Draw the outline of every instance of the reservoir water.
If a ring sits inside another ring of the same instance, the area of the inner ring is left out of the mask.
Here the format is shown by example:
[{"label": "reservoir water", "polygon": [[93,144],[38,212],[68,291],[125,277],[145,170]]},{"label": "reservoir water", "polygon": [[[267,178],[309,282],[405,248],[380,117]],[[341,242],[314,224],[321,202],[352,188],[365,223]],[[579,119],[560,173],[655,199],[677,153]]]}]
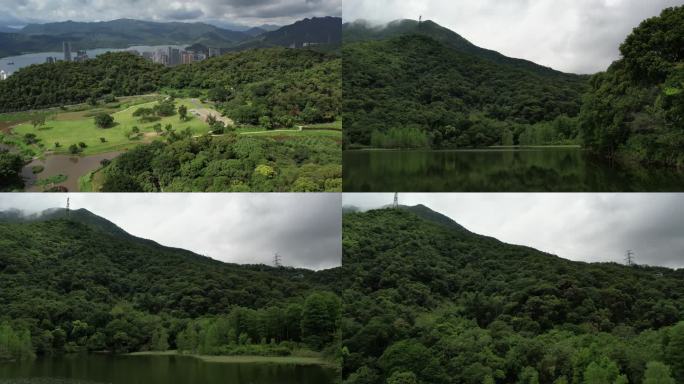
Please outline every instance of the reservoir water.
[{"label": "reservoir water", "polygon": [[189,356],[121,356],[86,354],[77,354],[48,358],[40,358],[30,361],[11,363],[0,363],[0,384],[11,383],[80,383],[97,384],[101,383],[118,384],[226,384],[332,384],[337,382],[337,373],[332,369],[314,365],[301,366],[293,365],[256,363],[252,364],[208,363]]},{"label": "reservoir water", "polygon": [[649,192],[684,191],[684,173],[669,169],[648,169],[637,167],[618,167],[596,159],[580,148],[555,148],[505,149],[442,151],[417,150],[413,151],[398,151],[376,150],[345,151],[343,155],[343,188],[345,192],[517,192]]}]

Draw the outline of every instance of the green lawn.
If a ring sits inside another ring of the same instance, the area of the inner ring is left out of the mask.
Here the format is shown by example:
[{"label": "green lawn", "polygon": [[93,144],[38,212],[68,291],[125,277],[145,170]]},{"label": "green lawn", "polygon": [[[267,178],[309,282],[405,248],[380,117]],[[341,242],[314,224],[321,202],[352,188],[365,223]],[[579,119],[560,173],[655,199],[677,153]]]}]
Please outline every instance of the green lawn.
[{"label": "green lawn", "polygon": [[329,123],[313,124],[304,126],[304,129],[308,130],[313,129],[313,130],[317,129],[338,130],[342,131],[342,120],[336,120],[335,122]]},{"label": "green lawn", "polygon": [[265,137],[326,137],[339,138],[341,139],[342,135],[340,131],[328,130],[313,130],[307,129],[302,131],[296,130],[281,130],[267,131],[265,130],[253,132],[242,132],[243,135],[249,135]]},{"label": "green lawn", "polygon": [[[299,365],[314,365],[329,366],[334,364],[334,363],[319,356],[259,356],[237,355],[234,356],[194,355],[189,354],[184,356],[194,357],[206,362],[215,363],[240,363],[244,364],[255,363],[292,364]],[[178,351],[172,350],[171,351],[159,352],[149,351],[151,352],[138,352],[127,354],[133,356],[156,355],[177,355]]]},{"label": "green lawn", "polygon": [[[118,108],[112,108],[108,106],[93,107],[81,110],[60,111],[49,116],[44,126],[35,128],[29,123],[25,123],[12,128],[12,132],[17,139],[23,138],[25,134],[32,133],[36,135],[44,147],[34,146],[37,153],[42,153],[49,150],[55,153],[68,153],[70,145],[84,142],[87,146],[82,153],[88,155],[126,149],[144,142],[149,142],[159,137],[152,127],[156,124],[160,124],[164,127],[169,124],[178,131],[188,128],[196,135],[206,134],[209,130],[208,124],[189,113],[187,121],[180,121],[178,114],[150,123],[141,123],[133,114],[137,108],[154,106],[158,101],[146,102],[139,104],[132,101],[128,103],[121,103]],[[115,121],[115,127],[104,129],[95,126],[93,115],[104,110],[112,113]],[[136,125],[143,135],[139,138],[132,140],[126,136]],[[189,110],[196,107],[187,99],[177,99],[176,106],[185,105]],[[60,147],[55,147],[56,142],[60,143]],[[105,138],[105,143],[100,139]]]}]

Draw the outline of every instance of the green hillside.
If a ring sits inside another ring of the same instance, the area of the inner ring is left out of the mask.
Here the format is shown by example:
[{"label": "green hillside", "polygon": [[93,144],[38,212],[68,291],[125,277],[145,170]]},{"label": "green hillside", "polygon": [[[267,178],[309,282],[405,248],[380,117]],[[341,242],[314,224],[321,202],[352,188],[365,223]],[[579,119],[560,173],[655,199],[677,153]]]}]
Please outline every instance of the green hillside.
[{"label": "green hillside", "polygon": [[579,112],[581,96],[586,87],[586,77],[561,73],[528,61],[509,58],[495,52],[477,47],[455,33],[430,22],[401,21],[393,23],[384,29],[374,28],[362,23],[346,24],[344,29],[343,68],[345,101],[343,105],[345,125],[345,146],[454,148],[520,144],[543,144],[576,141],[577,130],[572,120]]},{"label": "green hillside", "polygon": [[[338,300],[324,285],[314,281],[315,272],[297,269],[227,264],[183,250],[165,247],[154,242],[129,235],[112,223],[85,210],[72,211],[68,217],[62,209],[48,211],[43,216],[26,218],[11,212],[0,216],[0,248],[4,249],[0,263],[0,360],[27,358],[34,354],[105,350],[119,352],[176,349],[205,354],[238,354],[287,355],[300,349],[325,350],[334,342],[337,324]],[[219,339],[211,336],[218,326],[224,332]],[[13,339],[24,340],[24,344],[5,342]],[[274,340],[268,345],[259,345],[262,340]]]},{"label": "green hillside", "polygon": [[612,263],[590,264],[565,260],[527,247],[507,244],[492,238],[470,233],[446,217],[420,206],[396,210],[388,209],[345,214],[343,221],[343,274],[345,278],[343,327],[344,379],[351,383],[643,383],[648,364],[667,364],[678,382],[684,380],[683,348],[684,342],[684,271],[642,266],[628,267]]}]

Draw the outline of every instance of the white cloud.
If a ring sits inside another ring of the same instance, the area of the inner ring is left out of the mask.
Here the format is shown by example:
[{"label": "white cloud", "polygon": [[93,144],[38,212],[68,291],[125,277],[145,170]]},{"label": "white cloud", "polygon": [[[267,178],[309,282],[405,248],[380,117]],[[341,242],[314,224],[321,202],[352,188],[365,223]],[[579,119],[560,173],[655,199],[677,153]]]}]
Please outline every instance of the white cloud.
[{"label": "white cloud", "polygon": [[341,16],[341,0],[176,0],[170,2],[166,0],[1,0],[0,5],[0,20],[20,20],[26,22],[43,22],[73,20],[78,21],[99,21],[126,18],[161,21],[179,20],[184,21],[208,21],[233,25],[289,24],[306,17],[321,16]]},{"label": "white cloud", "polygon": [[619,46],[634,27],[646,18],[657,15],[666,7],[684,4],[683,0],[493,0],[344,0],[343,5],[343,16],[346,22],[361,19],[383,22],[404,18],[415,19],[422,15],[424,20],[430,19],[458,33],[478,46],[498,51],[508,56],[522,58],[563,71],[578,73],[593,73],[604,70],[615,60],[619,58]]}]

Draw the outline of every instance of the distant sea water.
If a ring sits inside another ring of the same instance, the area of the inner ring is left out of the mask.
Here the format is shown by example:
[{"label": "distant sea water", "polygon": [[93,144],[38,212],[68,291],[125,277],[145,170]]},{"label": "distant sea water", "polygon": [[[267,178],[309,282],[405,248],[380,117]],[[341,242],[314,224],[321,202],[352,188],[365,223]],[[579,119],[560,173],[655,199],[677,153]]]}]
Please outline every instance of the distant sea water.
[{"label": "distant sea water", "polygon": [[[63,60],[64,56],[63,52],[44,52],[40,53],[33,53],[10,57],[7,57],[0,59],[0,69],[10,74],[14,73],[21,68],[36,64],[41,64],[45,63],[48,57],[54,57],[60,60]],[[135,50],[139,52],[156,51],[159,49],[165,49],[169,47],[183,49],[188,45],[160,45],[158,46],[132,46],[128,48],[105,48],[86,50],[87,53],[90,58],[109,52],[118,52],[131,50]],[[76,51],[72,52],[72,57],[76,57]],[[13,66],[9,64],[13,62]]]}]

